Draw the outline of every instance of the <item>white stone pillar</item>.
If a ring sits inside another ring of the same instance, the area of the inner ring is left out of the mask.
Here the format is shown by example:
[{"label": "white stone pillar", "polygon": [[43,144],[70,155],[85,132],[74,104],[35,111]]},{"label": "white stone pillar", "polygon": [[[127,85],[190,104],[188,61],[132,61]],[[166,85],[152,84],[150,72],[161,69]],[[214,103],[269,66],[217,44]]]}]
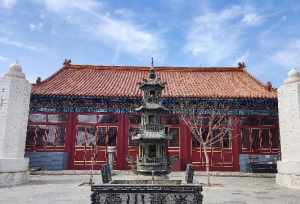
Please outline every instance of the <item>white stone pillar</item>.
[{"label": "white stone pillar", "polygon": [[28,165],[29,161],[28,158],[24,158],[26,134],[29,110],[29,106],[31,89],[31,84],[26,79],[19,64],[14,64],[10,66],[9,71],[4,77],[0,78],[0,186],[10,186],[25,183],[28,178]]},{"label": "white stone pillar", "polygon": [[296,69],[292,69],[288,74],[288,78],[285,80],[283,85],[279,87],[278,92],[279,123],[280,125],[281,152],[281,161],[277,162],[278,173],[276,176],[276,182],[281,185],[292,188],[296,188],[300,189],[300,74]]},{"label": "white stone pillar", "polygon": [[114,160],[115,160],[114,156],[117,150],[116,151],[116,146],[107,146],[108,162],[111,172],[114,168]]}]

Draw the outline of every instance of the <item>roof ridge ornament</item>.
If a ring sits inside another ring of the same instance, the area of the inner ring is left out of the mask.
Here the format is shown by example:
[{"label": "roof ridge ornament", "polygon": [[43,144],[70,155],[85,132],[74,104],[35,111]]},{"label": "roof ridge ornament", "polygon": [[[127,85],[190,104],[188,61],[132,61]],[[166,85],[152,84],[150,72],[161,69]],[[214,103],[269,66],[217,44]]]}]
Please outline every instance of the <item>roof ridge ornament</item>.
[{"label": "roof ridge ornament", "polygon": [[246,66],[245,62],[238,62],[238,68],[241,69],[245,69],[246,67]]},{"label": "roof ridge ornament", "polygon": [[70,60],[72,59],[65,59],[63,63],[64,66],[70,66],[72,61]]},{"label": "roof ridge ornament", "polygon": [[155,79],[156,77],[156,75],[154,67],[154,60],[152,56],[151,61],[151,66],[149,70],[149,74],[148,75],[149,79]]}]

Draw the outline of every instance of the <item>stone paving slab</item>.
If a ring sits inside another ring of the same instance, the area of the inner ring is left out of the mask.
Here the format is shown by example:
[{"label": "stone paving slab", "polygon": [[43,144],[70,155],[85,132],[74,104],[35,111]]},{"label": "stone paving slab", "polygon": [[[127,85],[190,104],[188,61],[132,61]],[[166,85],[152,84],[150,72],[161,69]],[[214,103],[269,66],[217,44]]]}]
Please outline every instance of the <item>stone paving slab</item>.
[{"label": "stone paving slab", "polygon": [[[89,175],[31,175],[29,184],[14,187],[4,188],[0,188],[0,204],[34,204],[38,203],[45,204],[81,204],[90,203],[90,186],[81,184],[89,182]],[[300,190],[293,190],[278,186],[275,182],[275,178],[240,177],[212,177],[211,180],[214,186],[210,187],[204,187],[203,196],[204,194],[204,204],[285,204],[300,204]],[[195,176],[195,180],[200,183],[206,181],[206,177],[200,176]],[[101,182],[101,176],[95,176],[94,179],[97,183]],[[115,178],[130,177],[124,173],[124,175],[118,174]]]}]

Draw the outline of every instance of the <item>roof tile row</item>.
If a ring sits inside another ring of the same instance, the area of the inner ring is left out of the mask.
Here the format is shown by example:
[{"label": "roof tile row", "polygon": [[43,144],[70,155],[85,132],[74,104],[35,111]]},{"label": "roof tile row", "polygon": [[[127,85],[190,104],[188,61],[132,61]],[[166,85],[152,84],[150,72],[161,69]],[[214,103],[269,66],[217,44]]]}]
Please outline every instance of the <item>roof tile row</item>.
[{"label": "roof tile row", "polygon": [[[156,67],[156,71],[158,76],[162,81],[167,83],[162,97],[188,97],[211,98],[276,98],[277,96],[275,89],[268,90],[267,86],[264,85],[251,76],[245,69],[237,67],[222,68],[218,67],[210,68],[167,67]],[[69,64],[61,69],[50,77],[38,84],[34,84],[32,91],[33,95],[84,96],[107,97],[141,97],[142,94],[137,85],[142,79],[147,77],[148,71],[148,67],[126,66],[103,66],[79,65]]]}]

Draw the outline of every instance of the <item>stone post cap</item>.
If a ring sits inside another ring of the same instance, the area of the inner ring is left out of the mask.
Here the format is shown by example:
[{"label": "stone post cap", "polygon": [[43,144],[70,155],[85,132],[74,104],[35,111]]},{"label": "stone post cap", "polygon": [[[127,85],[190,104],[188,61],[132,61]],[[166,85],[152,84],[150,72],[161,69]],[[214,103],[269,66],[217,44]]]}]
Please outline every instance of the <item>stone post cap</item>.
[{"label": "stone post cap", "polygon": [[283,82],[286,84],[291,83],[300,82],[300,75],[298,71],[294,68],[292,69],[288,72],[288,78]]},{"label": "stone post cap", "polygon": [[107,146],[107,151],[108,153],[112,153],[116,152],[116,146]]},{"label": "stone post cap", "polygon": [[25,75],[22,71],[22,69],[21,65],[17,62],[15,64],[11,64],[9,70],[5,75],[5,77],[14,78],[21,78],[25,79]]}]

